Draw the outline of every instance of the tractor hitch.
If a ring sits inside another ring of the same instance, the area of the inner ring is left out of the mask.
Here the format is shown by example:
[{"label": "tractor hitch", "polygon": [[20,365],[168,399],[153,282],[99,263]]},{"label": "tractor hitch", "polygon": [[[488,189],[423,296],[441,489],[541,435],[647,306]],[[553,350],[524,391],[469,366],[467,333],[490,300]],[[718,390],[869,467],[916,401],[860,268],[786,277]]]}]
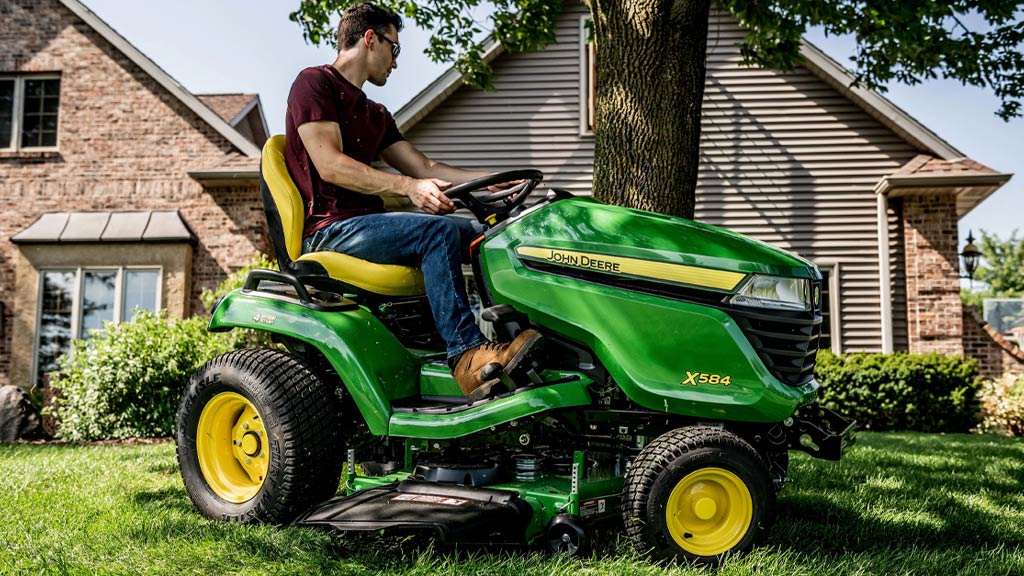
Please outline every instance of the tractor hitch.
[{"label": "tractor hitch", "polygon": [[844,450],[856,441],[856,421],[847,419],[834,411],[815,404],[811,404],[800,409],[780,424],[773,427],[768,433],[769,441],[778,446],[803,451],[815,457],[830,460],[839,460]]}]

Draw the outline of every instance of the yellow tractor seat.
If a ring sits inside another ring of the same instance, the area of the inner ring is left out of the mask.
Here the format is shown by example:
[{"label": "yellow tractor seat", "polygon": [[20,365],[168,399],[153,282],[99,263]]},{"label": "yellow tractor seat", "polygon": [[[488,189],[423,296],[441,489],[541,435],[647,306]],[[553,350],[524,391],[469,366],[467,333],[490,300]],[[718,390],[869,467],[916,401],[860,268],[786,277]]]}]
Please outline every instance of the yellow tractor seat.
[{"label": "yellow tractor seat", "polygon": [[335,252],[302,253],[302,235],[304,226],[305,206],[301,195],[288,173],[284,157],[285,135],[276,135],[268,139],[262,150],[261,165],[261,193],[268,224],[270,238],[282,271],[298,276],[325,275],[332,279],[360,290],[387,296],[418,296],[426,293],[421,271],[415,267],[379,264]]}]

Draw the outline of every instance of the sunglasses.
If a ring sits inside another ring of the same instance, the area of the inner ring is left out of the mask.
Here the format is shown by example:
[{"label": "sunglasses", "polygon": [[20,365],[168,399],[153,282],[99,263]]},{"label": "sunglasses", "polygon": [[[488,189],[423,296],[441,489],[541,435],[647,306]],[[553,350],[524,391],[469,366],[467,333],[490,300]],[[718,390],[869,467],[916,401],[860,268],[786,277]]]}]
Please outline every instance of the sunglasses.
[{"label": "sunglasses", "polygon": [[401,51],[401,47],[399,43],[388,38],[383,34],[375,30],[375,34],[380,38],[385,41],[391,44],[391,51],[393,59],[397,60],[398,57]]}]

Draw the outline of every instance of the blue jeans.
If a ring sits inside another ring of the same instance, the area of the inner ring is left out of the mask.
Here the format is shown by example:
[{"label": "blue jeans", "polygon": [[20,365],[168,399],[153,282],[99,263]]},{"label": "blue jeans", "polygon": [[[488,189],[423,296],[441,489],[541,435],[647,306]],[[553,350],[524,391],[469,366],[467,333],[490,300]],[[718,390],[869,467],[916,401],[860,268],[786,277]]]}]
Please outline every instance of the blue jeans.
[{"label": "blue jeans", "polygon": [[447,344],[447,355],[450,361],[468,350],[487,342],[476,323],[469,305],[461,268],[462,254],[471,242],[479,233],[468,219],[414,213],[388,212],[354,217],[333,223],[317,231],[303,240],[303,252],[334,251],[376,263],[420,267],[423,273],[428,299],[438,331]]}]

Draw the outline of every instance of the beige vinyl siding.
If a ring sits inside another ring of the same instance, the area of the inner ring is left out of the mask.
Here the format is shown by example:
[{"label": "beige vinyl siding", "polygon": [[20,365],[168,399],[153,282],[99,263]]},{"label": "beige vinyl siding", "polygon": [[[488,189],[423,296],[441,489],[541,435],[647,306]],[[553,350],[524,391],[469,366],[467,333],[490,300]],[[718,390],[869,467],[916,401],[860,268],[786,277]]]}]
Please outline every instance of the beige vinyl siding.
[{"label": "beige vinyl siding", "polygon": [[545,186],[566,188],[577,194],[590,194],[593,170],[593,137],[579,137],[580,18],[588,12],[581,6],[568,7],[557,25],[557,42],[538,52],[501,55],[494,63],[495,76],[493,93],[469,87],[461,88],[415,126],[406,136],[429,156],[461,167],[488,170],[500,170],[530,167],[545,171]]},{"label": "beige vinyl siding", "polygon": [[[711,12],[707,80],[704,102],[696,219],[740,232],[795,252],[822,265],[838,265],[841,339],[843,351],[880,351],[882,343],[875,185],[913,157],[917,150],[805,67],[790,73],[740,67],[738,43],[745,35],[730,14]],[[496,170],[533,166],[546,172],[545,186],[563,187],[581,195],[590,193],[593,162],[593,137],[580,135],[580,20],[587,10],[568,6],[558,26],[558,42],[540,53],[502,54],[495,63],[495,92],[462,87],[411,130],[407,137],[430,156],[462,167]],[[905,346],[905,322],[897,309],[906,305],[900,282],[894,285],[896,347]],[[892,265],[903,266],[898,250],[898,222],[890,209]],[[902,267],[892,277],[902,279]]]}]

